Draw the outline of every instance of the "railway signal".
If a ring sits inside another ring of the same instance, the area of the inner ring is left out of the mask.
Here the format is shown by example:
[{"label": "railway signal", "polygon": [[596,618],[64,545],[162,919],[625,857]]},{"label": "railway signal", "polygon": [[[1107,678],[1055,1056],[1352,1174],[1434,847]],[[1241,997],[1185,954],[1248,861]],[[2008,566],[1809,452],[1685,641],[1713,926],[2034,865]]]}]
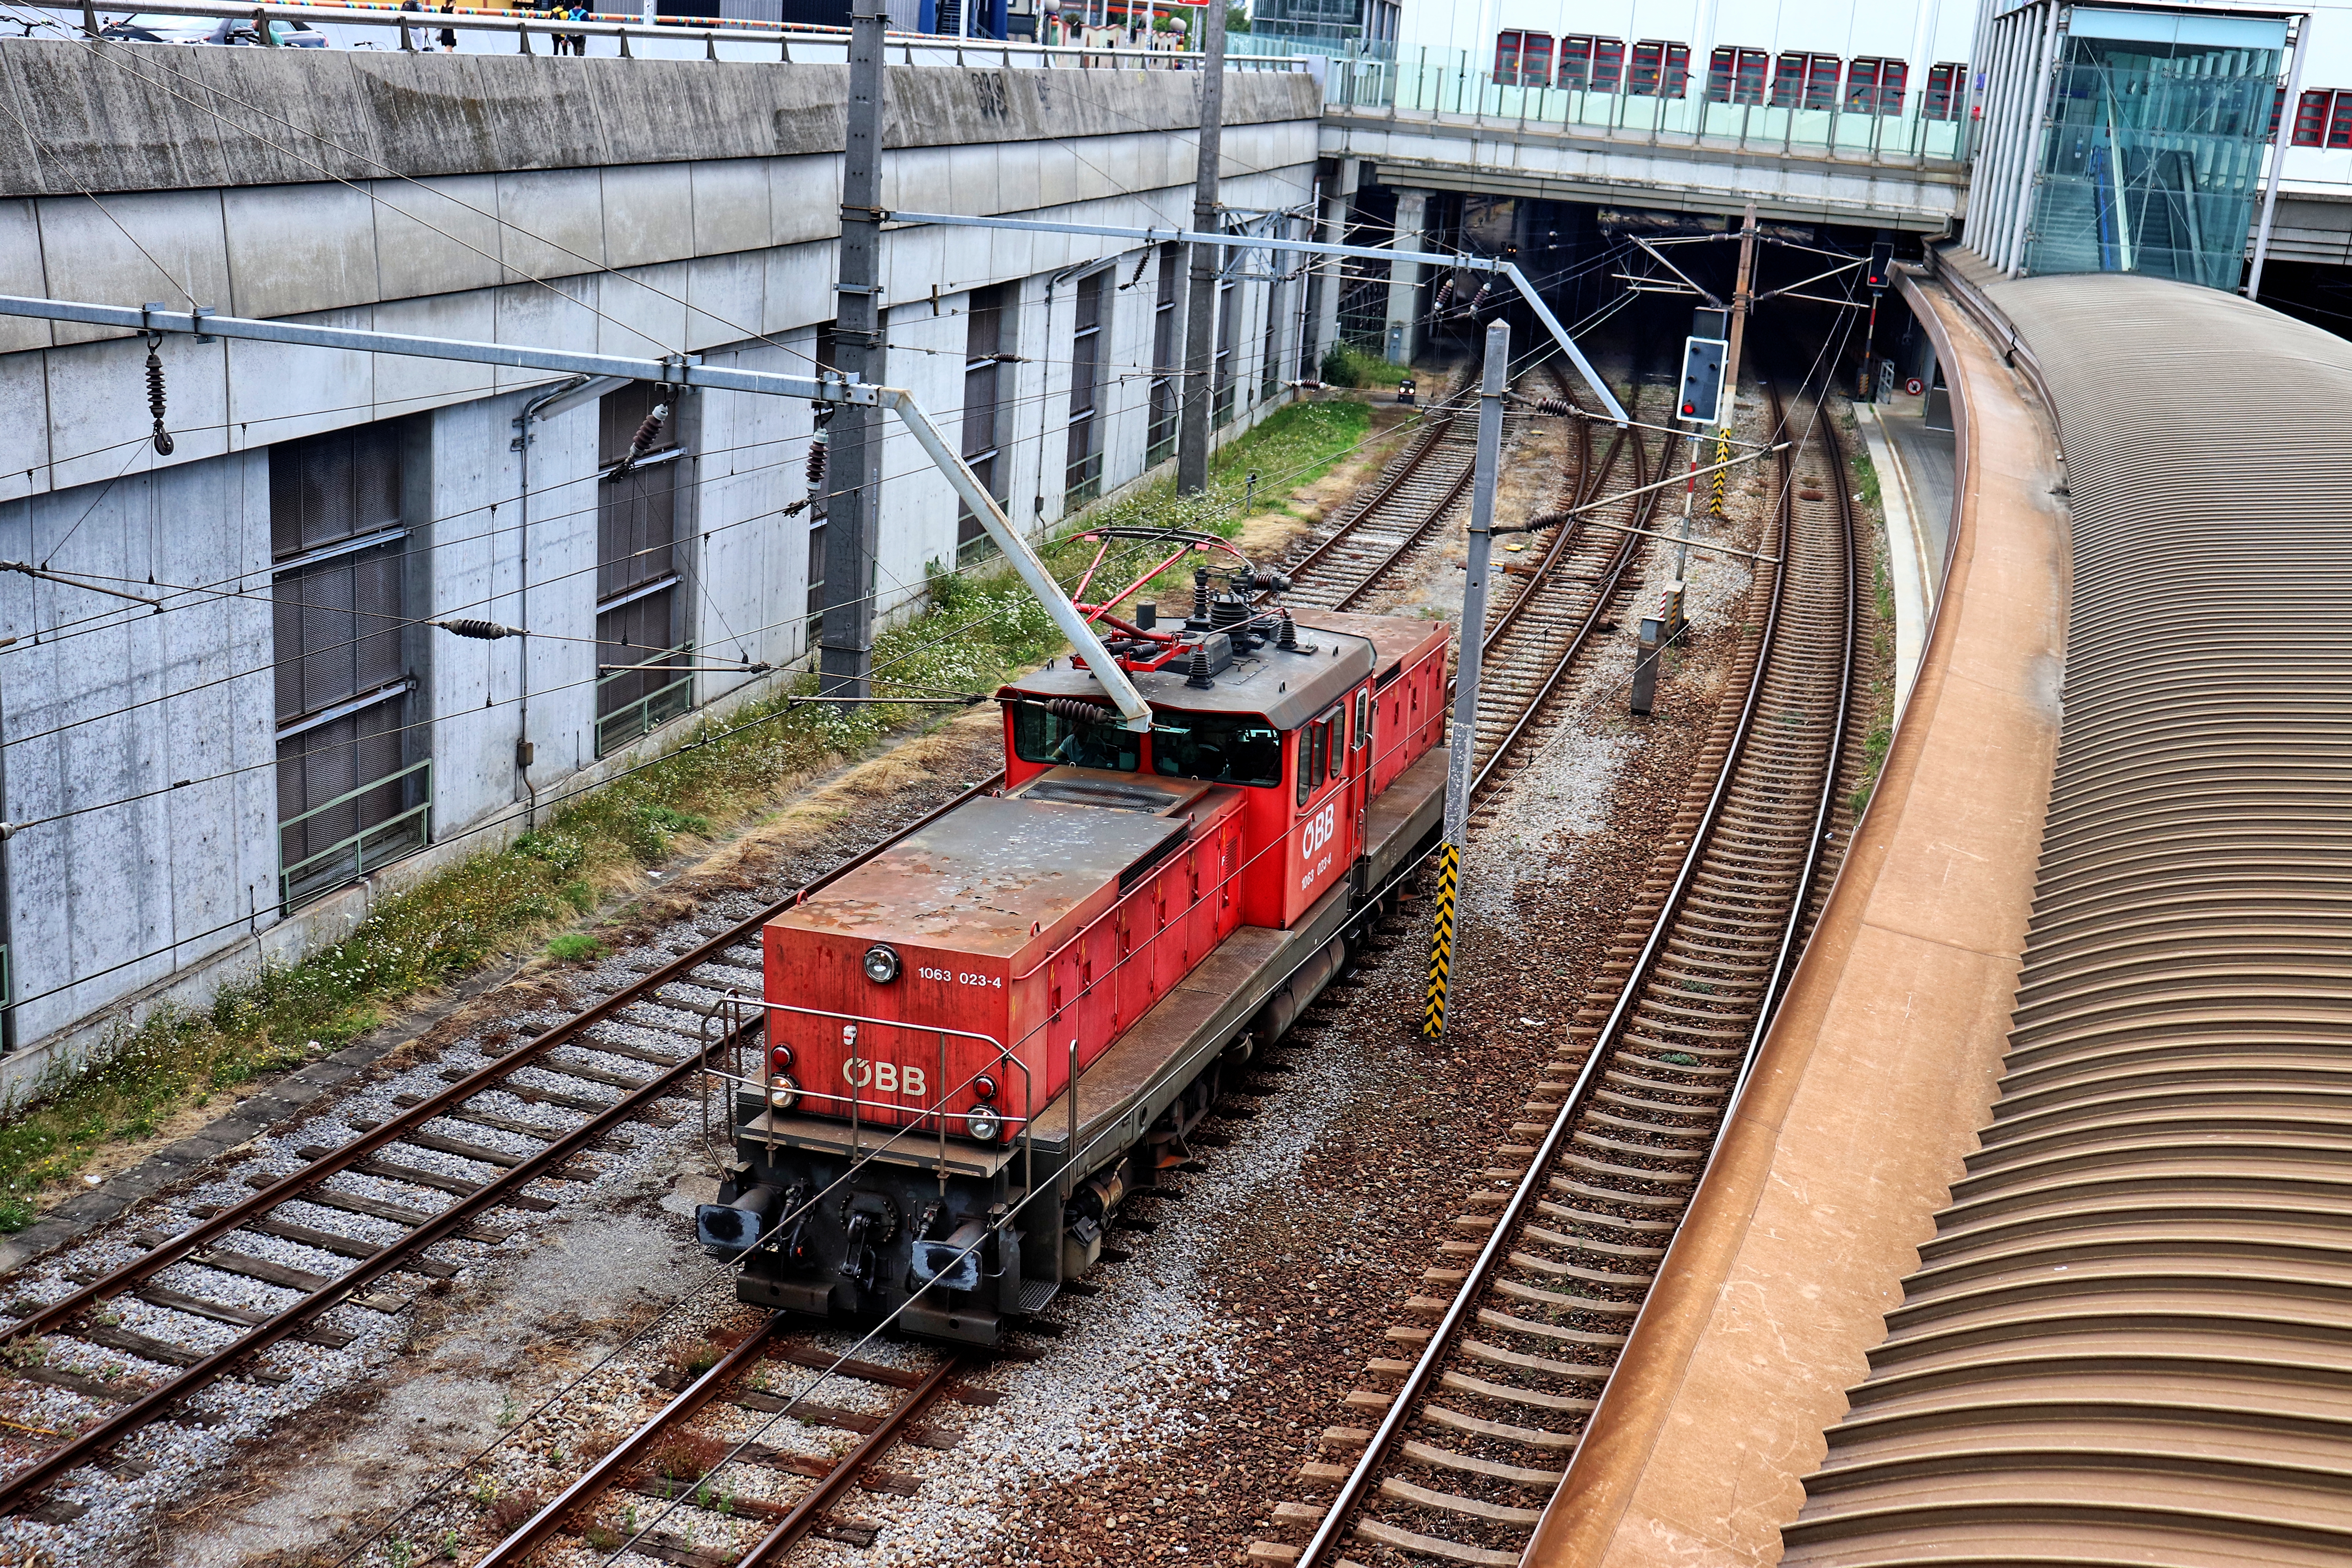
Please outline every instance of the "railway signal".
[{"label": "railway signal", "polygon": [[1461,615],[1447,783],[1438,856],[1439,873],[1423,1026],[1424,1038],[1436,1039],[1444,1030],[1454,931],[1459,851],[1465,836],[1468,795],[1472,782],[1480,669],[1504,401],[1508,375],[1509,331],[1507,322],[1496,321],[1486,331],[1463,611]]},{"label": "railway signal", "polygon": [[1891,242],[1873,243],[1864,274],[1864,285],[1874,294],[1881,293],[1891,285],[1892,278],[1891,270],[1894,247]]},{"label": "railway signal", "polygon": [[1686,339],[1678,405],[1679,417],[1701,425],[1717,424],[1723,408],[1729,342],[1725,338],[1692,336]]}]

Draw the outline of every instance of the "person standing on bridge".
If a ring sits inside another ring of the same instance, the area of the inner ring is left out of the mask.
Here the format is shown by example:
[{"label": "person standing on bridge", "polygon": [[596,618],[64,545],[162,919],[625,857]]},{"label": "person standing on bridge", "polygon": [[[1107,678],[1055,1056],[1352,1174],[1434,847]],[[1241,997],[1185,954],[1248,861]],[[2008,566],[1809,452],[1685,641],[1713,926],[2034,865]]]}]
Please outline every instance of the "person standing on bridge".
[{"label": "person standing on bridge", "polygon": [[[442,52],[457,52],[457,43],[456,32],[453,27],[446,26],[438,33],[438,42]],[[440,12],[445,15],[453,14],[454,5],[446,0],[440,7]]]}]

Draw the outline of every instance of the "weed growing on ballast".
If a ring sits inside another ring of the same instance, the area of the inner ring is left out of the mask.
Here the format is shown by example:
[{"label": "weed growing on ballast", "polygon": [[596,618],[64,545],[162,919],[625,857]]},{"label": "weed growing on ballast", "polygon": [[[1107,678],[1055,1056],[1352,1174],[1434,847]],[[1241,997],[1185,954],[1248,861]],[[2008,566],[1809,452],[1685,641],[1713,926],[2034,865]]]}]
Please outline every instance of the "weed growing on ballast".
[{"label": "weed growing on ballast", "polygon": [[551,958],[565,963],[590,963],[602,956],[603,945],[593,937],[582,932],[570,932],[556,937],[547,944],[546,952]]}]

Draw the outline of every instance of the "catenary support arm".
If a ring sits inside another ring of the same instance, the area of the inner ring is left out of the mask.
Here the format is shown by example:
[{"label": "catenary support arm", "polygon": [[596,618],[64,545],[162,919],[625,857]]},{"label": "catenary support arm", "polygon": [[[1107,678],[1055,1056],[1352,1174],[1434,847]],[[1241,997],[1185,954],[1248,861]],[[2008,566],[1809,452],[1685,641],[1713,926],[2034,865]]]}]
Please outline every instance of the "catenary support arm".
[{"label": "catenary support arm", "polygon": [[1158,229],[893,210],[886,216],[890,222],[994,228],[1142,240],[1146,242],[1214,245],[1244,250],[1265,249],[1394,262],[1399,261],[1502,274],[1512,282],[1555,343],[1562,349],[1616,424],[1623,425],[1628,416],[1617,399],[1517,265],[1487,258],[1414,252],[1261,236],[1213,235],[1174,228]]}]

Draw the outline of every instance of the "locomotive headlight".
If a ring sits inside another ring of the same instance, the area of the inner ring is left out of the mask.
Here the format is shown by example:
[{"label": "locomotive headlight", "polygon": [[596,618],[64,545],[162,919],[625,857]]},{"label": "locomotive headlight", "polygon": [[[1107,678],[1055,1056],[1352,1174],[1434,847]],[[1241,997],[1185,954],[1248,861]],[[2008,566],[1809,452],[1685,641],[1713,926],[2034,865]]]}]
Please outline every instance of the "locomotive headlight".
[{"label": "locomotive headlight", "polygon": [[992,1142],[996,1141],[1003,1128],[1003,1118],[994,1108],[984,1103],[974,1107],[965,1115],[968,1132],[974,1140],[984,1142]]},{"label": "locomotive headlight", "polygon": [[887,944],[877,943],[866,952],[863,961],[864,973],[870,981],[877,984],[886,984],[897,980],[902,968],[899,955]]},{"label": "locomotive headlight", "polygon": [[791,1076],[780,1076],[774,1079],[770,1091],[770,1102],[773,1110],[780,1112],[791,1111],[795,1106],[801,1095],[801,1088]]},{"label": "locomotive headlight", "polygon": [[992,1077],[982,1074],[974,1079],[972,1086],[976,1097],[982,1101],[993,1101],[998,1092],[998,1085]]}]

